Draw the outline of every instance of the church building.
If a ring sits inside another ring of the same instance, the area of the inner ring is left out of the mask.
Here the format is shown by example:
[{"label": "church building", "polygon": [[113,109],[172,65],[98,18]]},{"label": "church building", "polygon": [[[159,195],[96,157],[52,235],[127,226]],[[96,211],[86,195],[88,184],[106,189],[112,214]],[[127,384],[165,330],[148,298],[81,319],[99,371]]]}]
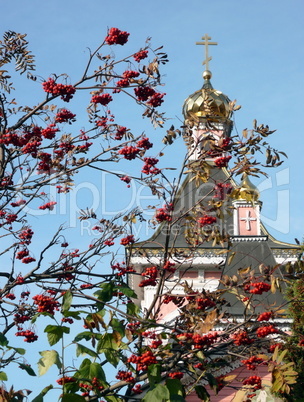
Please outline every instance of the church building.
[{"label": "church building", "polygon": [[[299,250],[298,246],[282,242],[274,238],[267,230],[261,221],[261,205],[259,190],[250,182],[250,175],[239,175],[241,183],[237,184],[228,168],[229,160],[234,156],[230,154],[230,140],[233,128],[232,118],[234,105],[227,96],[212,86],[211,81],[212,75],[209,68],[208,46],[217,44],[206,34],[199,43],[205,46],[205,56],[202,88],[190,95],[183,104],[184,128],[184,137],[187,147],[187,162],[185,177],[174,196],[163,209],[165,220],[156,219],[160,224],[151,238],[134,244],[131,249],[130,262],[137,273],[142,273],[150,265],[161,266],[165,254],[177,269],[165,281],[163,292],[164,297],[158,305],[157,319],[159,323],[171,323],[179,314],[179,308],[171,301],[164,303],[165,295],[180,295],[184,293],[185,281],[195,291],[213,291],[222,288],[243,272],[269,272],[269,276],[277,278],[277,284],[282,274],[280,267],[287,263],[296,261]],[[140,287],[143,277],[139,275],[129,275],[129,285],[136,290],[138,297],[137,303],[148,312],[155,295],[157,287],[153,283],[149,286]],[[223,308],[236,320],[243,320],[244,306],[241,294],[236,287],[235,292],[227,293]],[[282,292],[276,291],[258,296],[259,304],[254,312],[265,311],[268,306],[282,305],[284,301]],[[224,401],[232,401],[236,391],[233,386],[240,388],[237,378],[231,388],[225,388],[217,395],[211,393],[211,402]],[[241,364],[237,358],[230,366],[222,369],[217,375],[235,372],[241,376]],[[287,320],[278,318],[278,324],[283,329],[288,325]],[[198,397],[189,395],[187,401],[199,401]],[[264,372],[258,375],[267,376],[267,367]],[[170,213],[170,218],[166,221],[166,214]],[[260,130],[268,129],[261,125]]]}]

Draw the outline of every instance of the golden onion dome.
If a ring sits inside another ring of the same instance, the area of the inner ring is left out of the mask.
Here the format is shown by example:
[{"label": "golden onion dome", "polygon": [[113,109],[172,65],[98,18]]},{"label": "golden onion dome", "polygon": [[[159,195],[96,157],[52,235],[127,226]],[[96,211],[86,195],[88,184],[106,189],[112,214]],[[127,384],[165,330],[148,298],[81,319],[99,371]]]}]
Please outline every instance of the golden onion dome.
[{"label": "golden onion dome", "polygon": [[231,106],[230,105],[231,101],[226,95],[219,91],[214,89],[210,81],[212,76],[211,71],[207,70],[203,72],[204,84],[202,88],[191,95],[185,100],[183,108],[183,113],[186,120],[203,120],[207,119],[211,121],[222,122],[230,121],[229,120],[232,114]]},{"label": "golden onion dome", "polygon": [[250,181],[248,176],[249,175],[245,174],[243,179],[236,191],[235,194],[235,199],[240,200],[252,201],[256,201],[260,198],[260,193],[256,186]]}]

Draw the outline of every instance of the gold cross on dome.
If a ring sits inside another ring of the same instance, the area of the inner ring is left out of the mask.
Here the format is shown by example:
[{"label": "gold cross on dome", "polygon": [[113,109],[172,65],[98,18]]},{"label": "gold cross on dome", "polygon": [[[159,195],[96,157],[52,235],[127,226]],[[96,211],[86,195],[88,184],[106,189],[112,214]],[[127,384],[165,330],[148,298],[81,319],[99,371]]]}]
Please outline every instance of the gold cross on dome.
[{"label": "gold cross on dome", "polygon": [[212,59],[212,57],[209,57],[208,54],[208,46],[211,45],[216,45],[219,43],[215,42],[209,42],[210,39],[211,41],[211,37],[208,36],[208,34],[204,34],[206,35],[202,37],[203,42],[196,42],[196,45],[204,45],[205,47],[205,59],[202,64],[205,65],[206,65],[206,70],[209,70],[209,61],[213,60]]}]

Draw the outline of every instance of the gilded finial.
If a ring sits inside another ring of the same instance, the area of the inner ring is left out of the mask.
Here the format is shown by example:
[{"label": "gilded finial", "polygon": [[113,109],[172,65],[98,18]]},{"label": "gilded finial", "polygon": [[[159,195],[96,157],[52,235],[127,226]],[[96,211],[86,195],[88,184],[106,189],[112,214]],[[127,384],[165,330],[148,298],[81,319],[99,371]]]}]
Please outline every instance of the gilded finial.
[{"label": "gilded finial", "polygon": [[211,37],[208,36],[208,34],[204,34],[206,35],[202,37],[203,42],[196,42],[196,45],[204,45],[205,47],[205,59],[202,64],[206,66],[206,68],[203,74],[203,78],[206,80],[210,80],[210,79],[212,75],[210,71],[209,70],[209,61],[213,60],[212,59],[212,58],[208,53],[208,46],[211,45],[216,45],[219,43],[215,42],[209,42],[210,39],[211,41]]}]

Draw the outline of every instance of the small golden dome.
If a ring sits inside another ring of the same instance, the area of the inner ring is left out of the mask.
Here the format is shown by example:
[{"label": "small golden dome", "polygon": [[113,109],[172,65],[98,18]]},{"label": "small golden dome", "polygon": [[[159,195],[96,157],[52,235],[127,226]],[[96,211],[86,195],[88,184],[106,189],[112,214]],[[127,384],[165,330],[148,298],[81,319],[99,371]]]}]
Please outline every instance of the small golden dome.
[{"label": "small golden dome", "polygon": [[185,119],[191,120],[192,119],[197,119],[201,120],[207,119],[211,121],[221,122],[225,122],[230,119],[232,113],[230,105],[230,99],[226,95],[219,91],[214,89],[211,84],[210,80],[212,76],[211,72],[208,70],[204,70],[203,77],[205,82],[202,88],[191,95],[185,100],[183,108],[183,112]]},{"label": "small golden dome", "polygon": [[249,175],[245,174],[241,183],[239,187],[237,188],[235,193],[236,193],[234,198],[239,200],[254,201],[258,201],[259,197],[260,197],[260,193],[256,186],[250,181],[248,176]]}]

